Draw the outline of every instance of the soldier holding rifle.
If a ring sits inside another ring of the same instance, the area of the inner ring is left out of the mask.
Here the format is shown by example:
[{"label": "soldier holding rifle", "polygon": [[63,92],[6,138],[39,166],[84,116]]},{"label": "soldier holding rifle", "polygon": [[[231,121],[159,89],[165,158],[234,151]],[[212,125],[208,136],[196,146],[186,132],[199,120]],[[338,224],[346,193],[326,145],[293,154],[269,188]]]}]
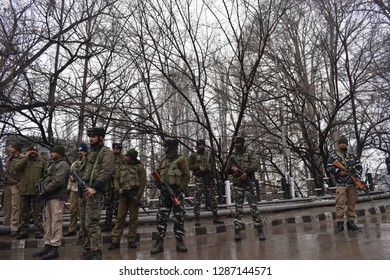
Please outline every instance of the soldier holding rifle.
[{"label": "soldier holding rifle", "polygon": [[84,260],[102,260],[102,245],[101,230],[99,226],[99,223],[101,215],[101,204],[102,204],[105,191],[108,191],[111,186],[111,181],[115,165],[115,160],[114,155],[110,149],[104,145],[104,140],[106,133],[105,129],[100,127],[94,127],[87,130],[91,149],[86,158],[85,164],[81,168],[79,172],[82,179],[86,185],[85,196],[86,194],[86,214],[85,218],[86,234],[85,234],[83,247],[84,251],[81,257]]},{"label": "soldier holding rifle", "polygon": [[59,255],[58,249],[61,245],[63,221],[63,212],[65,201],[67,197],[66,191],[67,183],[69,177],[70,167],[65,160],[65,148],[61,145],[56,145],[51,152],[51,160],[48,165],[43,183],[43,187],[40,191],[39,195],[45,200],[45,215],[46,219],[44,225],[45,232],[44,239],[44,247],[39,251],[33,254],[34,257],[42,257],[42,259],[47,260],[57,258]]},{"label": "soldier holding rifle", "polygon": [[[355,208],[358,197],[357,189],[355,186],[354,182],[349,174],[341,169],[334,166],[334,162],[337,160],[347,169],[351,171],[356,179],[360,180],[362,172],[362,167],[359,159],[352,153],[348,151],[348,140],[346,136],[340,136],[338,140],[338,150],[331,154],[328,160],[327,171],[331,174],[333,174],[336,182],[336,223],[335,234],[344,231],[344,216],[346,213],[347,220],[347,230],[356,231],[362,229],[354,223],[356,216],[356,212]],[[345,207],[348,208],[345,213]]]},{"label": "soldier holding rifle", "polygon": [[205,201],[210,201],[211,211],[213,214],[213,224],[221,224],[225,223],[218,218],[217,209],[217,202],[216,195],[217,197],[216,187],[214,181],[215,171],[214,162],[211,157],[210,153],[205,150],[206,144],[204,139],[199,139],[197,142],[197,151],[191,154],[189,158],[189,167],[195,177],[195,187],[194,206],[195,226],[200,226],[200,209],[202,197],[203,193],[205,197]]},{"label": "soldier holding rifle", "polygon": [[255,229],[257,229],[259,240],[266,240],[265,236],[263,232],[263,223],[258,209],[256,196],[254,195],[253,182],[254,173],[257,171],[258,167],[257,161],[254,157],[254,152],[249,150],[245,145],[245,138],[242,136],[233,137],[234,149],[233,155],[229,158],[226,170],[227,175],[232,175],[235,198],[235,210],[234,221],[235,235],[234,237],[235,241],[240,241],[242,237],[240,233],[243,213],[243,207],[245,196],[250,206],[251,214],[254,224]]},{"label": "soldier holding rifle", "polygon": [[176,240],[176,250],[180,252],[187,252],[187,248],[184,242],[184,221],[186,213],[184,206],[184,192],[187,187],[190,178],[190,174],[187,159],[182,155],[178,153],[179,140],[175,138],[176,139],[169,139],[164,141],[165,157],[160,163],[156,171],[157,175],[161,176],[160,180],[157,184],[161,191],[159,199],[159,207],[157,215],[157,236],[155,244],[151,250],[151,254],[163,252],[164,248],[163,240],[165,236],[168,219],[171,211],[173,212],[174,229]]}]

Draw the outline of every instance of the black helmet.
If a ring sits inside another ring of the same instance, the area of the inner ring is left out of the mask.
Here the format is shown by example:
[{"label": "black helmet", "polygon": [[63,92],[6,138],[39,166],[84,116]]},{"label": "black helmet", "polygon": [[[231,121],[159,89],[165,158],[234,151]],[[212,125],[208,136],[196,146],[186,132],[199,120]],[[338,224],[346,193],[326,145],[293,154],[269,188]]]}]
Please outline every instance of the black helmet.
[{"label": "black helmet", "polygon": [[105,136],[106,132],[104,128],[98,127],[92,127],[94,128],[89,128],[87,131],[87,135],[89,136],[93,135],[100,136]]},{"label": "black helmet", "polygon": [[163,146],[175,148],[177,148],[179,144],[179,140],[176,138],[172,139],[168,139],[164,141]]},{"label": "black helmet", "polygon": [[237,136],[233,137],[233,143],[245,143],[245,138],[242,136]]},{"label": "black helmet", "polygon": [[204,139],[199,139],[198,141],[197,139],[196,145],[198,146],[202,145],[206,145],[206,143]]},{"label": "black helmet", "polygon": [[117,148],[118,149],[122,149],[122,144],[118,143],[113,143],[112,146],[113,149]]}]

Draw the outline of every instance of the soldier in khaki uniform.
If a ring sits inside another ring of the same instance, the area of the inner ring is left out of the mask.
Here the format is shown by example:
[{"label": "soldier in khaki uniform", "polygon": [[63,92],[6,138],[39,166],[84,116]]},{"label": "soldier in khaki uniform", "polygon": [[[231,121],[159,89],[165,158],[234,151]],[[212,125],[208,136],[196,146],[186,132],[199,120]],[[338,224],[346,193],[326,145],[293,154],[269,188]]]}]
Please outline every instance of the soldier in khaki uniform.
[{"label": "soldier in khaki uniform", "polygon": [[[68,181],[67,190],[70,194],[69,196],[70,204],[70,220],[69,224],[68,231],[63,234],[64,238],[65,237],[75,236],[77,231],[77,217],[80,212],[80,229],[79,238],[83,237],[85,233],[85,211],[84,194],[82,193],[79,194],[78,185],[74,178],[71,175]],[[78,148],[78,159],[72,163],[71,167],[71,171],[73,171],[77,173],[81,165],[82,161],[88,150],[86,143],[81,143]]]},{"label": "soldier in khaki uniform", "polygon": [[15,165],[15,171],[20,172],[20,185],[19,189],[21,202],[21,224],[17,238],[18,239],[23,239],[28,238],[29,222],[31,209],[33,212],[35,239],[43,239],[43,227],[42,206],[36,185],[39,180],[43,178],[47,165],[47,161],[38,155],[38,150],[37,145],[32,144],[27,149],[26,156]]},{"label": "soldier in khaki uniform", "polygon": [[21,153],[22,147],[22,143],[14,142],[10,147],[10,156],[7,160],[6,165],[5,177],[4,200],[4,225],[10,225],[11,229],[10,237],[16,237],[20,221],[20,201],[19,186],[20,174],[15,171],[15,164],[23,158]]},{"label": "soldier in khaki uniform", "polygon": [[[344,231],[344,216],[346,213],[347,223],[347,229],[353,231],[358,231],[362,228],[353,223],[356,218],[356,212],[355,208],[358,197],[357,190],[352,180],[347,173],[333,166],[333,162],[337,160],[343,164],[345,168],[351,170],[356,178],[360,180],[363,169],[359,159],[352,153],[348,151],[348,140],[346,136],[340,136],[338,140],[338,150],[332,153],[328,159],[327,170],[330,174],[333,174],[336,181],[336,223],[335,234]],[[347,208],[345,212],[345,207]]]},{"label": "soldier in khaki uniform", "polygon": [[104,138],[106,133],[105,128],[95,127],[87,130],[87,134],[89,138],[91,148],[84,165],[80,167],[80,171],[81,177],[88,187],[85,193],[86,197],[86,208],[85,219],[86,233],[83,246],[84,251],[81,259],[89,260],[93,259],[98,260],[102,259],[101,228],[100,230],[99,224],[101,213],[101,205],[103,201],[105,191],[108,191],[111,186],[111,180],[114,172],[115,160],[113,152],[109,148],[104,145]]},{"label": "soldier in khaki uniform", "polygon": [[187,248],[184,242],[184,221],[186,213],[184,203],[184,192],[188,185],[190,177],[188,162],[184,156],[178,153],[178,149],[179,139],[170,139],[164,141],[165,157],[160,163],[156,170],[160,174],[162,182],[170,186],[172,190],[175,194],[179,201],[179,205],[173,204],[171,197],[167,191],[163,190],[161,191],[159,199],[159,206],[157,216],[157,235],[156,242],[151,251],[151,254],[162,253],[164,248],[163,241],[165,236],[168,219],[171,211],[173,212],[174,229],[176,240],[176,250],[180,252],[187,252]]},{"label": "soldier in khaki uniform", "polygon": [[39,194],[46,204],[45,209],[45,215],[46,219],[44,225],[45,229],[44,242],[44,247],[39,251],[33,254],[34,257],[42,257],[42,259],[47,260],[57,258],[59,255],[58,249],[61,245],[63,222],[63,212],[65,201],[67,197],[66,190],[68,180],[70,172],[70,168],[68,164],[65,160],[65,148],[61,145],[56,145],[51,152],[51,160],[48,165],[45,175],[43,192]]},{"label": "soldier in khaki uniform", "polygon": [[[254,226],[258,233],[258,240],[266,240],[263,231],[263,223],[258,209],[257,200],[254,194],[253,184],[254,174],[258,168],[258,163],[254,156],[254,152],[248,149],[245,145],[245,138],[242,136],[237,136],[233,138],[234,147],[234,151],[227,164],[226,171],[227,175],[232,175],[235,199],[235,213],[234,217],[235,237],[234,236],[235,241],[241,241],[241,227],[243,211],[243,206],[245,198],[246,198],[249,204],[252,218],[254,222]],[[239,166],[238,166],[232,162],[233,157]],[[240,170],[241,167],[244,170]]]},{"label": "soldier in khaki uniform", "polygon": [[118,213],[112,235],[112,242],[108,250],[113,250],[119,248],[125,225],[126,218],[128,211],[130,217],[129,222],[128,247],[133,248],[137,248],[136,240],[139,208],[140,201],[146,186],[147,181],[146,176],[146,171],[141,162],[137,159],[138,153],[135,149],[130,149],[126,154],[124,158],[124,163],[117,169],[114,183],[115,189],[119,195],[119,200]]}]

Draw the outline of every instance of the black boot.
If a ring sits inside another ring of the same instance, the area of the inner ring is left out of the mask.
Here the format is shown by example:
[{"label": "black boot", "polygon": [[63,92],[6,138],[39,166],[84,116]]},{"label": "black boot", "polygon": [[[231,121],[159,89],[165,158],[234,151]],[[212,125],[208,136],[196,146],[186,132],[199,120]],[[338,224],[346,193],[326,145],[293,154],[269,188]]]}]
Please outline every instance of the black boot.
[{"label": "black boot", "polygon": [[108,248],[110,250],[114,250],[120,248],[120,244],[118,243],[113,242],[113,244],[112,242]]},{"label": "black boot", "polygon": [[179,252],[187,252],[187,248],[184,242],[184,240],[176,240],[176,250]]},{"label": "black boot", "polygon": [[360,231],[361,229],[361,227],[357,226],[353,221],[349,221],[345,224],[347,225],[347,229],[353,231]]},{"label": "black boot", "polygon": [[344,222],[337,222],[336,226],[335,231],[336,234],[344,231]]},{"label": "black boot", "polygon": [[258,239],[261,240],[266,240],[266,238],[263,232],[263,229],[261,228],[259,228],[257,229],[258,233]]},{"label": "black boot", "polygon": [[201,224],[199,218],[196,218],[195,221],[195,226],[200,226]]},{"label": "black boot", "polygon": [[234,240],[236,241],[240,241],[241,239],[241,234],[239,229],[235,229],[235,233]]},{"label": "black boot", "polygon": [[48,253],[49,253],[49,250],[50,252],[52,246],[50,245],[45,245],[40,251],[32,254],[33,257],[42,257]]},{"label": "black boot", "polygon": [[41,258],[44,260],[48,260],[56,258],[59,256],[58,249],[59,248],[55,246],[51,246],[51,250]]},{"label": "black boot", "polygon": [[83,260],[92,260],[93,258],[93,254],[91,250],[85,250],[82,255],[80,259]]},{"label": "black boot", "polygon": [[224,224],[224,222],[219,219],[217,215],[214,215],[213,222],[215,224]]},{"label": "black boot", "polygon": [[102,260],[102,251],[99,250],[97,251],[92,252],[92,260]]},{"label": "black boot", "polygon": [[156,254],[162,252],[163,252],[164,248],[164,244],[163,239],[159,238],[156,241],[155,245],[154,246],[151,251],[151,254]]}]

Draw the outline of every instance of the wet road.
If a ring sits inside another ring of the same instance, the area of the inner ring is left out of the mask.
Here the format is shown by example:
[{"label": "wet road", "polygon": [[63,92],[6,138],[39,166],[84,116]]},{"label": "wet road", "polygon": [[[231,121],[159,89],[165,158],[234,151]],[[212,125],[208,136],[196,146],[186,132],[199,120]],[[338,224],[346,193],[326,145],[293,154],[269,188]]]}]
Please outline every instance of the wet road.
[{"label": "wet road", "polygon": [[[243,240],[237,243],[233,239],[234,232],[230,231],[223,233],[186,237],[186,242],[188,249],[187,253],[176,252],[174,238],[170,237],[166,238],[164,253],[151,255],[150,250],[152,246],[152,241],[142,241],[138,243],[139,247],[135,249],[127,248],[123,243],[121,248],[113,251],[108,251],[108,244],[103,245],[103,260],[390,260],[390,212],[358,218],[357,224],[363,227],[361,232],[346,231],[339,234],[334,234],[334,221],[328,221],[294,224],[286,224],[265,228],[267,240],[263,241],[257,240],[256,230],[248,229],[242,232]],[[35,248],[25,249],[0,250],[0,260],[33,260],[32,253],[38,250]],[[61,247],[59,260],[79,260],[82,253],[81,246]]]}]

